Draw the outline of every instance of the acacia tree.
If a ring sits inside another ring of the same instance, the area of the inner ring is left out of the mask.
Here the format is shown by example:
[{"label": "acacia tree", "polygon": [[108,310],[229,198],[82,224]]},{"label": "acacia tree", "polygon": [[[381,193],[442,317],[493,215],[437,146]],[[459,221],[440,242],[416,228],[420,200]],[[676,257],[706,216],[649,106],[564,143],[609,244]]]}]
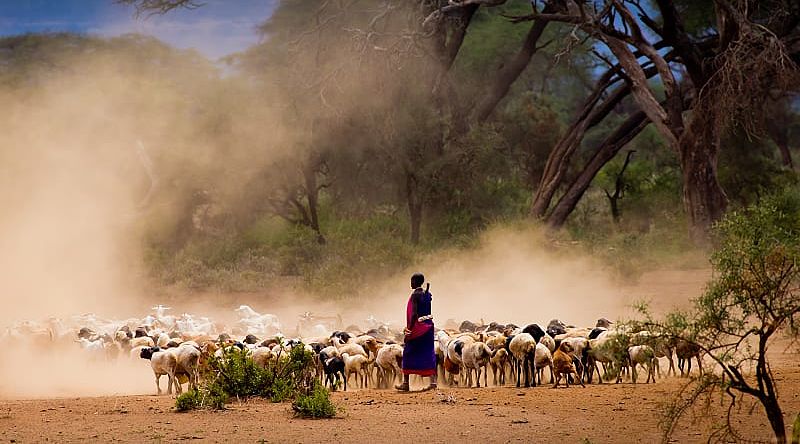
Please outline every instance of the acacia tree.
[{"label": "acacia tree", "polygon": [[743,210],[731,212],[713,228],[716,247],[711,259],[715,274],[705,293],[694,301],[693,311],[669,313],[663,321],[656,321],[649,315],[644,326],[661,336],[686,341],[697,346],[721,372],[707,372],[690,382],[667,408],[665,419],[665,442],[669,437],[677,422],[696,403],[721,391],[728,395],[728,414],[724,423],[715,432],[714,437],[721,441],[744,439],[732,424],[731,417],[735,407],[754,402],[762,407],[778,442],[786,443],[786,433],[782,410],[779,401],[777,382],[770,365],[768,351],[782,332],[797,337],[800,320],[800,195],[794,192],[766,198],[760,203]]},{"label": "acacia tree", "polygon": [[[679,159],[683,173],[685,207],[694,239],[703,240],[711,224],[722,216],[727,206],[727,198],[717,179],[717,163],[721,134],[732,125],[743,125],[755,131],[751,110],[759,108],[770,90],[786,90],[796,85],[800,50],[796,42],[800,20],[800,7],[796,2],[778,0],[770,2],[713,0],[684,4],[680,1],[656,0],[652,7],[639,0],[608,0],[598,1],[548,0],[541,9],[532,1],[532,14],[509,18],[516,23],[533,22],[532,29],[542,29],[547,23],[556,22],[573,28],[575,40],[590,39],[605,48],[596,52],[597,59],[609,63],[609,70],[598,78],[597,85],[561,141],[554,147],[533,199],[531,214],[539,219],[547,217],[552,200],[563,184],[567,167],[588,129],[604,119],[623,98],[631,94],[639,108],[596,148],[597,153],[583,169],[549,217],[550,225],[561,226],[604,161],[608,161],[650,121]],[[704,9],[705,19],[694,34],[686,30],[687,12],[696,12],[698,3]],[[477,5],[498,6],[506,2],[501,0],[465,0],[441,9],[442,13],[457,8]],[[658,100],[658,90],[663,90],[665,100]],[[658,83],[647,80],[656,75]]]}]

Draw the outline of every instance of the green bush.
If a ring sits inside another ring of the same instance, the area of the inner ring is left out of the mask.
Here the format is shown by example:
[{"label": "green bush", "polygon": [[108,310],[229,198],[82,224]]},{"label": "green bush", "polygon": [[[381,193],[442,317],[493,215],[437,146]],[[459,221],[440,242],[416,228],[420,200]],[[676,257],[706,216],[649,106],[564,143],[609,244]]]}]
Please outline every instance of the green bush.
[{"label": "green bush", "polygon": [[296,415],[305,418],[330,418],[335,416],[337,410],[335,405],[331,402],[328,390],[320,384],[316,383],[311,393],[307,395],[303,394],[297,397],[293,404],[293,409],[296,413]]},{"label": "green bush", "polygon": [[176,410],[180,412],[190,411],[196,409],[200,407],[202,403],[201,396],[199,390],[192,389],[178,396],[176,400]]},{"label": "green bush", "polygon": [[193,390],[179,396],[176,401],[176,411],[186,411],[201,408],[208,408],[217,410],[224,409],[229,398],[245,399],[252,397],[266,398],[274,402],[282,402],[308,395],[318,390],[313,372],[313,356],[301,345],[294,347],[283,356],[279,357],[278,362],[271,362],[265,369],[256,364],[247,350],[241,351],[235,347],[226,347],[221,357],[211,356],[207,370],[203,372],[200,390]]}]

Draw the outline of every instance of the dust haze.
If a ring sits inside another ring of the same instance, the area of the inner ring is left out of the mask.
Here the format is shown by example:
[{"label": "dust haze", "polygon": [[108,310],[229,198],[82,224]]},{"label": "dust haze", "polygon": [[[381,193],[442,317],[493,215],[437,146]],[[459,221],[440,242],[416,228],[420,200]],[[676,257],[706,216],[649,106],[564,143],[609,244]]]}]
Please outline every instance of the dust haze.
[{"label": "dust haze", "polygon": [[[55,67],[29,66],[3,82],[0,93],[5,112],[0,115],[0,269],[4,275],[0,282],[0,326],[7,327],[26,320],[46,323],[50,317],[58,317],[75,329],[74,315],[89,313],[108,319],[143,318],[155,303],[171,304],[175,315],[185,312],[230,322],[239,303],[250,303],[257,312],[278,314],[287,335],[294,335],[299,313],[341,314],[345,323],[365,328],[370,317],[402,327],[410,272],[423,271],[432,283],[435,321],[442,327],[447,319],[524,324],[558,318],[580,325],[592,325],[598,317],[617,318],[626,307],[619,288],[592,259],[561,255],[534,229],[495,229],[486,233],[475,250],[438,252],[389,279],[366,283],[352,282],[353,287],[368,286],[358,297],[323,303],[314,294],[300,294],[279,285],[267,294],[176,293],[159,288],[148,276],[143,261],[145,237],[157,226],[167,226],[180,233],[178,215],[192,196],[210,192],[235,202],[247,194],[255,175],[303,145],[311,136],[287,125],[280,112],[286,105],[279,96],[250,95],[233,79],[217,82],[215,89],[206,88],[204,79],[223,75],[191,51],[164,58],[152,66],[142,66],[135,36],[117,40],[117,46],[74,54],[56,46],[46,58]],[[0,397],[28,397],[152,393],[153,379],[146,361],[123,358],[115,362],[91,362],[72,344],[54,350],[18,346],[13,360],[5,360],[0,377]],[[197,97],[215,105],[214,109],[198,108]]]}]

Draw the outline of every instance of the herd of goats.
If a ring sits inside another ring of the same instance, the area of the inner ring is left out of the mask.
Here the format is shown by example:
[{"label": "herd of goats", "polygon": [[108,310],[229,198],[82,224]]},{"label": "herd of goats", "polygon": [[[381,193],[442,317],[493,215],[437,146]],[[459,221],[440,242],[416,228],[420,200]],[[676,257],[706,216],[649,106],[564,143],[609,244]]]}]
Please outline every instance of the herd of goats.
[{"label": "herd of goats", "polygon": [[[268,314],[260,314],[245,304],[235,310],[239,320],[229,327],[206,318],[184,314],[177,316],[167,314],[169,308],[159,305],[147,317],[122,320],[105,320],[89,314],[72,317],[67,322],[53,317],[44,322],[24,321],[6,329],[0,341],[30,341],[31,345],[78,347],[88,354],[88,359],[109,360],[128,357],[135,360],[148,359],[154,373],[157,390],[161,395],[160,378],[167,375],[167,393],[182,392],[182,383],[198,386],[202,364],[212,355],[222,357],[227,350],[248,354],[257,365],[265,367],[288,356],[293,347],[303,347],[313,354],[316,374],[332,391],[342,386],[346,391],[351,378],[358,388],[390,388],[402,375],[403,333],[371,317],[366,331],[354,325],[344,328],[331,322],[317,321],[308,313],[302,316],[293,337],[284,336],[278,317]],[[451,320],[436,332],[434,345],[438,363],[439,380],[453,386],[479,387],[488,385],[488,373],[491,368],[493,385],[505,385],[508,377],[517,387],[543,385],[546,375],[555,388],[563,380],[567,387],[570,383],[583,385],[606,380],[622,381],[624,374],[635,384],[640,370],[646,371],[646,382],[655,382],[656,375],[661,376],[660,358],[669,362],[667,373],[676,374],[673,355],[682,376],[691,372],[693,357],[702,373],[700,350],[688,342],[667,340],[645,331],[632,332],[625,328],[615,328],[611,321],[601,317],[594,327],[575,327],[554,319],[544,328],[534,323],[523,327],[492,322],[484,326],[465,320],[460,325]]]}]

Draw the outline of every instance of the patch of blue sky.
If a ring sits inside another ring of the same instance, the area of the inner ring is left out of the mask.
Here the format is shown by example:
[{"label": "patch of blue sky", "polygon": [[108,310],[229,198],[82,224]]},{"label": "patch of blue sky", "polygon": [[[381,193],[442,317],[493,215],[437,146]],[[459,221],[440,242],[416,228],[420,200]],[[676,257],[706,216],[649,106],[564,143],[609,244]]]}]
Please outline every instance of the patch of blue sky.
[{"label": "patch of blue sky", "polygon": [[175,10],[165,15],[154,15],[136,18],[132,7],[118,4],[113,0],[2,0],[0,4],[0,35],[49,32],[67,32],[84,33],[109,37],[132,33],[151,35],[175,47],[183,49],[195,49],[211,59],[217,59],[229,54],[241,51],[260,41],[256,27],[270,16],[280,0],[204,0],[202,7],[190,10]]}]

